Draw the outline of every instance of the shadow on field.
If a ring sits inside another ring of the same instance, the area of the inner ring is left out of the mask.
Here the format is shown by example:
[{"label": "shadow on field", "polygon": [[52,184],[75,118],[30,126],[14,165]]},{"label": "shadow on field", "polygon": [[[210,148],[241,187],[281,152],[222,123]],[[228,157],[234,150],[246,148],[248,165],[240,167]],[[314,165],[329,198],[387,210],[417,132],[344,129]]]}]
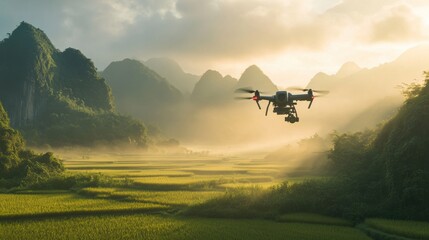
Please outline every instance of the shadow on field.
[{"label": "shadow on field", "polygon": [[27,220],[29,221],[50,219],[57,218],[69,218],[87,216],[103,216],[110,215],[108,216],[117,215],[122,215],[145,214],[158,214],[164,212],[169,209],[161,207],[157,208],[144,208],[122,209],[96,210],[86,210],[63,212],[51,212],[32,214],[22,214],[12,215],[0,216],[0,222],[23,221]]}]

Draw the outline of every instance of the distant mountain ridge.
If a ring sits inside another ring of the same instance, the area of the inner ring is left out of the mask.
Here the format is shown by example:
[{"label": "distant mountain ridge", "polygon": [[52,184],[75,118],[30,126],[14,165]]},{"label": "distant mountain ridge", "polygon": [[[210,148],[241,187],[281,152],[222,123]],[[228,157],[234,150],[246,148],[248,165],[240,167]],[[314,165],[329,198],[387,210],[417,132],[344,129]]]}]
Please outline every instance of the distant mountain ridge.
[{"label": "distant mountain ridge", "polygon": [[103,78],[99,77],[91,60],[87,58],[78,50],[69,48],[62,52],[56,49],[44,32],[23,21],[12,33],[9,37],[0,42],[0,99],[9,115],[11,120],[11,125],[20,129],[32,144],[75,145],[90,145],[99,142],[122,141],[127,142],[131,141],[141,143],[145,142],[145,129],[143,125],[129,118],[117,115],[114,111],[113,98],[109,87]]},{"label": "distant mountain ridge", "polygon": [[351,62],[345,62],[347,63],[343,64],[336,74],[335,76],[339,78],[347,77],[348,76],[356,73],[363,69],[356,64],[357,63]]},{"label": "distant mountain ridge", "polygon": [[228,75],[224,77],[218,72],[213,70],[207,70],[203,75],[199,81],[195,84],[194,90],[191,96],[192,102],[198,104],[219,104],[231,101],[234,88],[237,84],[237,80]]},{"label": "distant mountain ridge", "polygon": [[[351,125],[356,124],[364,128],[373,126],[383,119],[389,118],[399,108],[400,104],[403,100],[400,87],[405,83],[410,83],[417,79],[422,79],[424,71],[429,70],[429,45],[422,45],[406,51],[393,61],[371,68],[360,68],[356,64],[351,62],[344,64],[336,74],[330,75],[323,73],[316,74],[310,81],[306,88],[329,90],[331,93],[316,103],[318,107],[312,111],[317,114],[320,108],[323,113],[322,117],[327,118],[335,116],[335,120],[341,119],[343,126],[338,126],[337,129],[346,130],[358,130]],[[355,117],[362,119],[361,124],[357,124]],[[339,110],[344,114],[337,114]],[[374,110],[379,105],[378,111]],[[373,118],[373,122],[368,120]]]},{"label": "distant mountain ridge", "polygon": [[248,88],[263,91],[261,92],[273,93],[278,90],[274,84],[255,64],[246,69],[238,80],[228,75],[224,77],[217,71],[211,70],[206,71],[197,83],[191,96],[191,100],[195,103],[200,102],[200,103],[221,104],[232,101],[234,97],[234,91],[239,88]]},{"label": "distant mountain ridge", "polygon": [[181,91],[185,95],[190,95],[192,92],[196,83],[199,80],[200,76],[188,73],[185,73],[178,63],[171,59],[167,58],[152,58],[142,63],[156,72],[165,79],[171,84]]},{"label": "distant mountain ridge", "polygon": [[234,87],[239,88],[244,88],[249,87],[254,89],[257,90],[265,92],[274,93],[278,90],[277,86],[264,74],[260,68],[255,65],[251,65],[243,72],[236,86]]},{"label": "distant mountain ridge", "polygon": [[369,69],[361,68],[354,63],[350,62],[343,65],[335,75],[329,75],[322,73],[318,73],[312,78],[307,86],[309,88],[323,88],[336,89],[349,92],[356,92],[360,87],[371,86],[366,94],[373,94],[384,88],[390,94],[399,93],[395,89],[395,87],[405,82],[409,82],[415,79],[421,79],[425,70],[429,68],[429,45],[422,45],[407,50],[392,62],[385,63]]},{"label": "distant mountain ridge", "polygon": [[183,102],[183,96],[179,90],[172,85],[164,78],[151,69],[146,66],[138,60],[128,59],[123,59],[125,60],[113,62],[102,72],[102,76],[106,79],[112,89],[118,111],[123,113],[132,115],[151,122],[156,121],[167,114],[167,109]]}]

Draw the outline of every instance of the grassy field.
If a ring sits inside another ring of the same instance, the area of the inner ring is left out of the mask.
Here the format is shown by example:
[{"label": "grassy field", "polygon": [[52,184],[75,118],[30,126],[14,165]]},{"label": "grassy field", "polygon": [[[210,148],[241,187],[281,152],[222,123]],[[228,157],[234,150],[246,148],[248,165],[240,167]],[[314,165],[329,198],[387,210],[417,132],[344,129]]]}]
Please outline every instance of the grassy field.
[{"label": "grassy field", "polygon": [[238,220],[220,219],[186,218],[145,214],[145,215],[111,216],[96,216],[39,220],[41,221],[0,222],[0,239],[274,239],[305,240],[324,239],[328,240],[345,239],[356,240],[360,239],[365,240],[369,238],[361,232],[355,229],[346,227],[296,223],[280,223],[263,220]]},{"label": "grassy field", "polygon": [[60,157],[65,159],[65,165],[70,172],[102,173],[117,179],[129,179],[136,183],[128,188],[85,188],[72,191],[33,191],[0,194],[0,239],[219,239],[370,239],[361,231],[353,227],[349,221],[307,213],[287,214],[271,220],[195,218],[179,214],[190,205],[199,204],[222,195],[231,189],[267,189],[286,180],[291,184],[320,177],[291,174],[294,168],[282,162],[272,162],[259,158],[212,156],[201,154],[178,154],[174,155],[152,154],[103,154],[83,153],[79,155],[65,152]]},{"label": "grassy field", "polygon": [[45,193],[41,194],[0,194],[0,218],[3,218],[13,216],[35,216],[46,213],[57,213],[84,212],[104,211],[115,210],[159,209],[166,209],[170,206],[164,204],[160,204],[137,201],[128,202],[122,201],[117,201],[106,199],[98,199],[88,198],[71,193]]}]

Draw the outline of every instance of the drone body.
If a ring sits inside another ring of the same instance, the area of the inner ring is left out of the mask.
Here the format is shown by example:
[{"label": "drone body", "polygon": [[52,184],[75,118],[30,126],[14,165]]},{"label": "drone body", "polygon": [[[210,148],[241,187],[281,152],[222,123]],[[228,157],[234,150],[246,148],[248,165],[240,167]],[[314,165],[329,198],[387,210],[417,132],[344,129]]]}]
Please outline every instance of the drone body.
[{"label": "drone body", "polygon": [[245,88],[241,88],[236,90],[236,92],[254,93],[254,97],[238,97],[235,99],[250,99],[254,100],[257,104],[260,110],[261,109],[259,101],[264,100],[268,101],[265,113],[267,116],[270,104],[273,103],[273,112],[279,115],[287,115],[284,121],[292,123],[299,122],[299,118],[295,106],[298,101],[310,101],[308,108],[310,108],[315,97],[314,92],[321,93],[328,93],[328,91],[319,91],[310,89],[306,89],[292,88],[290,89],[297,90],[302,90],[308,93],[302,94],[293,94],[287,91],[277,91],[274,95],[268,96],[262,96],[258,90],[254,90]]}]

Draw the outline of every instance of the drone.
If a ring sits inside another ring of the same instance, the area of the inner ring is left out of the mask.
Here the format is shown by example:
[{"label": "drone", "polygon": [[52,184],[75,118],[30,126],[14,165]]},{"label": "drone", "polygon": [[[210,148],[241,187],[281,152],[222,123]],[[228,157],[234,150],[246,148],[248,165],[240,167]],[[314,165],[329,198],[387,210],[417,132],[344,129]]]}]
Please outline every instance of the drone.
[{"label": "drone", "polygon": [[[287,91],[277,91],[274,95],[268,96],[262,96],[260,91],[249,88],[240,88],[235,90],[235,92],[240,93],[251,93],[255,94],[251,97],[236,97],[236,99],[250,99],[255,101],[259,109],[261,108],[259,101],[263,100],[267,100],[268,102],[265,113],[265,116],[267,116],[270,105],[272,102],[274,107],[272,111],[278,115],[287,115],[285,118],[285,122],[295,123],[300,121],[296,110],[295,105],[297,105],[297,101],[309,101],[308,110],[312,104],[315,97],[319,97],[329,93],[329,91],[319,90],[315,90],[307,88],[302,88],[292,87],[287,89],[290,90],[303,91],[307,93],[303,94],[293,94]],[[314,93],[319,93],[319,95],[314,95]]]}]

